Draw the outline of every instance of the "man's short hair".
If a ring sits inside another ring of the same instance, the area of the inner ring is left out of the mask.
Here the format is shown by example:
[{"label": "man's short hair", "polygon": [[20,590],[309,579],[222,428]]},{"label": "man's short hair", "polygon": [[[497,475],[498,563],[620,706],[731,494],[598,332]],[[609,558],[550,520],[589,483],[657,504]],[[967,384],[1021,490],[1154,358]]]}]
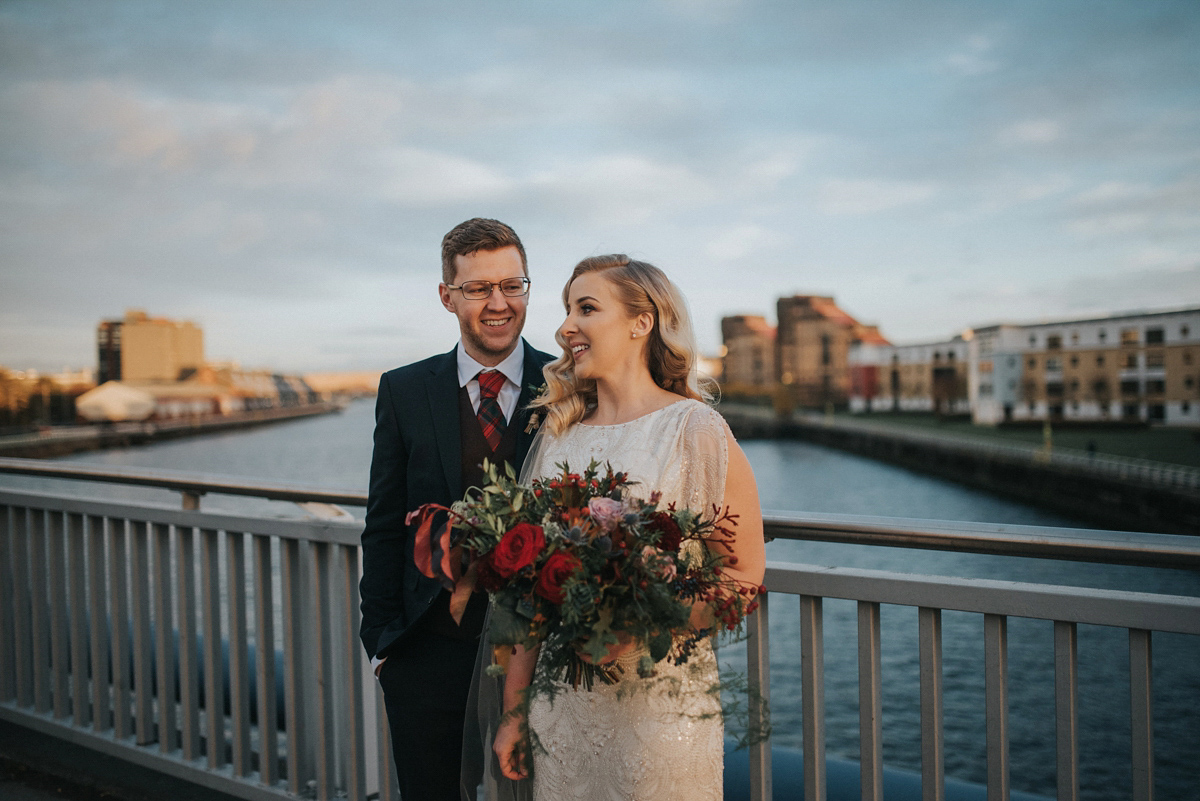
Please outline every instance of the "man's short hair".
[{"label": "man's short hair", "polygon": [[481,250],[491,251],[510,246],[516,247],[519,252],[524,273],[528,278],[528,271],[526,255],[523,245],[514,230],[509,226],[497,220],[485,218],[473,218],[457,225],[444,236],[442,243],[442,281],[447,284],[454,283],[456,275],[455,259],[458,255],[466,256]]}]

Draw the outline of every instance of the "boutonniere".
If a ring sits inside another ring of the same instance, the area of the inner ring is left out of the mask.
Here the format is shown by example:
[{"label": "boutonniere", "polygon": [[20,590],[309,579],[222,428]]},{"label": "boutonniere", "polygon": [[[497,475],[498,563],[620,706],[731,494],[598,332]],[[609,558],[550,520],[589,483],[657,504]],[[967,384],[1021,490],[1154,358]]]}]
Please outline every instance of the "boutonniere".
[{"label": "boutonniere", "polygon": [[[532,413],[524,430],[525,435],[530,434],[538,428],[542,420],[542,415],[541,411]],[[531,396],[530,404],[541,398],[547,390],[547,385],[543,383],[539,386],[532,385],[527,386]]]}]

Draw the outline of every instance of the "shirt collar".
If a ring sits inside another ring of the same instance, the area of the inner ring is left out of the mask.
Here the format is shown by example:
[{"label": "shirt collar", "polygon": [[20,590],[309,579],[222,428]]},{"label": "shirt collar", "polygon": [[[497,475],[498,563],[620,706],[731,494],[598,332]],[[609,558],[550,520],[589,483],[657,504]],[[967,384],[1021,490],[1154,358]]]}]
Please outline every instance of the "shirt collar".
[{"label": "shirt collar", "polygon": [[492,369],[499,371],[511,382],[519,388],[523,377],[524,341],[519,339],[512,353],[499,364],[491,368],[483,366],[468,354],[460,341],[457,348],[457,364],[458,378],[460,387],[465,386],[482,371]]}]

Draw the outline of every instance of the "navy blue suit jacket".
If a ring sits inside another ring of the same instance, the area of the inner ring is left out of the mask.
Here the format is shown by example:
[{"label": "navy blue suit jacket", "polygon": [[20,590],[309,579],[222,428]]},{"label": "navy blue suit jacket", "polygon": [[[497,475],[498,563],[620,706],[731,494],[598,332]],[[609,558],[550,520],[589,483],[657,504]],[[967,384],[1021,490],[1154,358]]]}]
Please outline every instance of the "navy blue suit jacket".
[{"label": "navy blue suit jacket", "polygon": [[[360,585],[362,619],[360,635],[369,657],[400,647],[441,590],[439,581],[422,576],[413,563],[413,529],[405,524],[407,513],[426,503],[448,504],[461,499],[466,488],[461,487],[461,446],[456,349],[385,373],[381,378],[376,405],[376,422],[365,528],[362,535],[363,576]],[[520,344],[524,349],[524,376],[517,408],[509,425],[518,427],[514,469],[520,469],[534,435],[526,432],[529,413],[524,409],[532,399],[533,389],[543,385],[542,366],[554,357],[535,349],[522,339]]]}]

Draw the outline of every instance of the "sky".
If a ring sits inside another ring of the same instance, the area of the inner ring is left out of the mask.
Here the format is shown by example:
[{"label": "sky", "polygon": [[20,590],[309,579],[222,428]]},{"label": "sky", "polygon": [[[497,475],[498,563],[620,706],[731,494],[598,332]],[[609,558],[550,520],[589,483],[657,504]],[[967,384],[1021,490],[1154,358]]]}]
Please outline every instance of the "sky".
[{"label": "sky", "polygon": [[0,0],[0,364],[13,368],[95,367],[95,325],[133,308],[202,325],[208,359],[290,371],[382,370],[449,349],[457,336],[456,320],[437,303],[441,236],[469,216],[495,217],[513,225],[525,242],[533,281],[526,337],[553,351],[563,285],[576,261],[620,251],[663,267],[688,297],[702,351],[717,352],[722,315],[773,314],[778,296],[825,293],[898,344],[945,339],[971,326],[1200,305],[1200,4],[1193,2],[754,2],[750,0],[647,0],[643,2],[145,2]]}]

